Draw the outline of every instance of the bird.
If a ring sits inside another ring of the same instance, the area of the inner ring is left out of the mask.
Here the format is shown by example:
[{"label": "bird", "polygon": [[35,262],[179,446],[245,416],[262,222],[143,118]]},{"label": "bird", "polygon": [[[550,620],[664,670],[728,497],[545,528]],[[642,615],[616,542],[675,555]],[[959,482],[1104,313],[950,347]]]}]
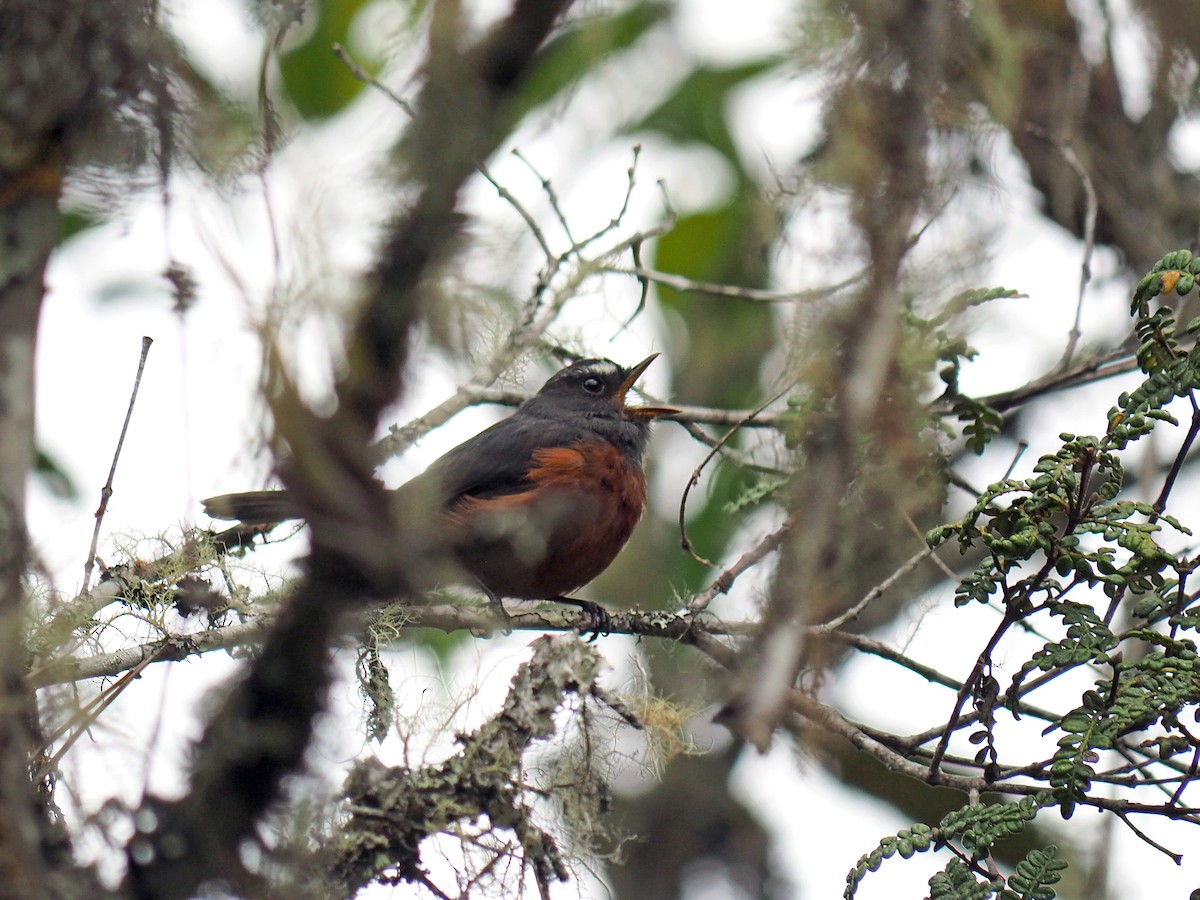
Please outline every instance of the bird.
[{"label": "bird", "polygon": [[[507,622],[502,598],[557,601],[581,607],[592,617],[593,640],[609,624],[608,612],[598,604],[568,596],[604,572],[622,549],[645,511],[647,499],[644,459],[652,421],[677,415],[679,410],[663,406],[629,406],[625,400],[630,389],[659,354],[655,353],[628,369],[606,358],[580,359],[557,372],[512,414],[447,452],[412,480],[392,491],[393,508],[399,516],[413,510],[432,510],[439,544],[449,549],[458,581],[475,582]],[[220,495],[201,501],[209,517],[263,526],[301,517],[297,503],[286,490],[264,490]]]}]

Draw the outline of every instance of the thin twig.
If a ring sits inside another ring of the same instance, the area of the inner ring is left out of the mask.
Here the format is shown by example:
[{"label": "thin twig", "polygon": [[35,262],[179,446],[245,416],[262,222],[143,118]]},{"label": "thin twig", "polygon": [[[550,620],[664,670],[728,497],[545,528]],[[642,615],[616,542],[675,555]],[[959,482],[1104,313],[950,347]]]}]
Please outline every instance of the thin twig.
[{"label": "thin twig", "polygon": [[1021,458],[1029,447],[1029,441],[1022,439],[1018,441],[1017,447],[1012,459],[1001,480],[1006,481],[1011,477],[1016,468]]},{"label": "thin twig", "polygon": [[[675,415],[669,419],[680,425],[688,434],[699,442],[719,452],[721,456],[728,460],[737,467],[742,469],[786,477],[794,474],[795,469],[778,465],[770,465],[758,462],[749,454],[726,444],[720,444],[719,439],[710,435],[697,425],[695,420],[690,420],[684,415]],[[743,427],[756,427],[754,420],[748,420]],[[721,417],[723,421],[706,422],[706,424],[730,424]],[[648,400],[652,403],[656,402],[647,394]],[[743,416],[748,414],[744,411],[738,411]]]},{"label": "thin twig", "polygon": [[256,96],[262,125],[263,149],[263,156],[259,166],[260,173],[265,171],[274,155],[280,132],[278,117],[270,96],[268,81],[271,70],[271,59],[277,58],[284,38],[293,26],[300,22],[297,18],[293,17],[280,22],[263,50],[259,60]]},{"label": "thin twig", "polygon": [[[953,582],[959,582],[960,576],[956,573],[934,552],[930,557],[936,568],[938,568],[946,578]],[[925,542],[926,538],[924,533],[908,513],[904,512],[903,517],[910,530],[919,541]],[[975,496],[980,495],[977,491]]]},{"label": "thin twig", "polygon": [[989,665],[993,654],[1001,640],[1016,619],[1011,613],[1004,616],[983,650],[979,655],[971,673],[958,691],[954,708],[935,748],[928,768],[927,777],[931,780],[937,776],[940,763],[946,752],[964,704]]},{"label": "thin twig", "polygon": [[260,63],[258,90],[258,100],[263,142],[263,152],[257,168],[257,176],[261,189],[261,197],[267,222],[267,233],[270,241],[272,265],[272,299],[276,300],[279,286],[282,282],[283,253],[279,229],[268,176],[277,148],[281,132],[279,121],[268,87],[271,59],[278,59],[283,42],[293,27],[301,24],[298,14],[281,22],[269,44],[264,47]]},{"label": "thin twig", "polygon": [[[721,449],[740,429],[743,423],[738,422],[712,445],[709,452],[693,472],[685,487],[680,501],[679,522],[682,548],[698,562],[709,568],[714,567],[715,563],[698,555],[695,551],[687,533],[686,520],[686,508],[688,497],[692,488],[698,485],[702,471]],[[791,389],[790,383],[786,388],[771,397],[747,414],[746,421],[751,420],[768,406],[777,401]]]},{"label": "thin twig", "polygon": [[1182,861],[1182,855],[1171,851],[1155,841],[1135,825],[1130,819],[1128,813],[1119,810],[1116,814],[1120,820],[1132,830],[1136,836],[1152,847],[1158,850],[1170,858],[1177,865],[1181,865]]},{"label": "thin twig", "polygon": [[650,269],[636,263],[632,268],[614,265],[606,267],[605,271],[615,274],[631,275],[644,282],[652,282],[680,291],[687,291],[756,302],[804,302],[825,299],[862,280],[866,274],[860,272],[840,282],[825,287],[799,290],[769,290],[695,280],[671,273]]},{"label": "thin twig", "polygon": [[[810,626],[808,632],[893,663],[917,675],[926,681],[956,691],[962,687],[962,682],[936,669],[915,660],[899,650],[877,639],[858,633],[846,631],[836,631],[823,634],[815,634],[821,626]],[[944,726],[940,726],[930,734],[925,733],[908,737],[890,735],[895,747],[903,747],[909,754],[931,756],[932,751],[920,751],[921,747],[944,730]],[[1018,705],[1022,715],[1048,722],[1057,722],[1062,715],[1021,700]],[[969,721],[974,721],[979,715],[974,712],[956,722],[956,727],[961,727]]]},{"label": "thin twig", "polygon": [[[618,330],[616,337],[630,326],[644,310],[649,299],[650,280],[642,277],[637,277],[640,289],[638,302],[633,312]],[[636,244],[629,248],[635,270],[642,266],[641,251],[641,244]]]},{"label": "thin twig", "polygon": [[1194,391],[1188,395],[1193,411],[1190,426],[1186,435],[1182,442],[1166,478],[1160,493],[1154,502],[1152,508],[1155,514],[1151,521],[1156,521],[1158,517],[1165,509],[1171,491],[1189,452],[1200,433],[1200,406],[1197,402]]},{"label": "thin twig", "polygon": [[479,172],[493,187],[501,198],[505,200],[522,218],[542,250],[547,260],[548,268],[542,279],[543,283],[548,280],[553,269],[557,268],[558,262],[558,256],[554,253],[541,229],[532,215],[509,190],[494,178],[486,164],[480,163],[476,167]]},{"label": "thin twig", "polygon": [[[1195,744],[1189,733],[1188,738],[1193,741],[1193,750],[1192,759],[1185,777],[1181,778],[1178,786],[1171,796],[1170,801],[1173,804],[1178,804],[1181,800],[1186,788],[1195,782],[1197,772],[1200,771],[1200,744],[1196,743]],[[1187,733],[1186,729],[1182,729],[1186,735]]]},{"label": "thin twig", "polygon": [[[546,256],[549,267],[555,267],[559,259],[551,249],[543,233],[533,217],[517,198],[493,177],[485,163],[477,162],[475,168],[496,189],[500,197],[506,201],[523,219]],[[333,43],[332,52],[348,69],[354,77],[384,94],[409,116],[415,118],[416,112],[411,104],[359,64],[341,43]]]},{"label": "thin twig", "polygon": [[354,77],[366,84],[379,90],[387,96],[408,115],[415,118],[416,114],[415,110],[407,100],[399,95],[360,65],[340,43],[333,43],[331,52],[344,64]]},{"label": "thin twig", "polygon": [[787,519],[773,532],[767,535],[715,579],[708,588],[694,596],[688,607],[691,612],[704,611],[716,596],[727,592],[741,574],[779,547],[794,524],[794,519]]},{"label": "thin twig", "polygon": [[912,571],[922,562],[934,554],[935,548],[927,546],[903,563],[890,575],[867,592],[857,604],[828,622],[814,627],[817,634],[827,634],[836,630],[857,617],[872,603],[893,587],[899,580]]},{"label": "thin twig", "polygon": [[785,425],[784,411],[761,412],[751,418],[749,409],[730,409],[674,404],[674,408],[679,411],[671,418],[675,421],[682,421],[701,424],[729,426],[736,425],[746,428],[763,428],[780,429]]},{"label": "thin twig", "polygon": [[96,520],[87,560],[85,564],[82,590],[87,592],[95,564],[99,537],[104,516],[110,499],[113,493],[113,483],[117,466],[136,400],[147,358],[153,339],[148,336],[143,336],[141,353],[129,402],[106,482],[102,489],[100,503],[95,513]]},{"label": "thin twig", "polygon": [[[1033,399],[1062,390],[1095,382],[1135,371],[1140,367],[1135,355],[1129,348],[1121,348],[1082,362],[1069,369],[1053,372],[1012,390],[975,398],[1001,413],[1018,408]],[[942,399],[931,406],[931,414],[942,416],[954,415],[953,400]]]},{"label": "thin twig", "polygon": [[[642,147],[639,143],[632,146],[632,159],[627,171],[627,181],[621,207],[611,220],[595,232],[572,246],[572,251],[578,255],[583,249],[610,233],[621,225],[628,211],[636,183],[636,170]],[[663,196],[665,218],[674,226],[675,212],[666,194],[664,184],[659,180],[658,185]],[[630,246],[639,247],[643,241],[637,241]]]},{"label": "thin twig", "polygon": [[[882,641],[857,632],[830,630],[823,626],[808,626],[805,630],[805,634],[830,640],[842,645],[893,663],[917,675],[929,684],[935,684],[957,692],[962,686],[962,682],[907,655],[900,650]],[[909,752],[913,752],[925,742],[892,735],[892,739],[898,746],[902,746]]]},{"label": "thin twig", "polygon": [[1091,178],[1068,140],[1052,136],[1045,128],[1030,124],[1025,127],[1027,132],[1046,141],[1056,148],[1069,167],[1075,172],[1081,183],[1085,197],[1084,248],[1076,310],[1073,325],[1068,337],[1067,345],[1058,369],[1065,370],[1071,365],[1081,334],[1081,318],[1087,287],[1091,279],[1091,261],[1094,249],[1096,224],[1098,216],[1098,198]]},{"label": "thin twig", "polygon": [[523,154],[519,148],[513,148],[511,154],[526,166],[533,175],[539,179],[542,188],[548,199],[550,206],[571,246],[575,248],[578,244],[572,234],[569,223],[561,207],[559,199],[550,179],[543,175]]},{"label": "thin twig", "polygon": [[109,706],[131,685],[139,678],[142,672],[160,654],[152,653],[145,656],[137,665],[125,672],[118,681],[75,712],[68,722],[63,724],[57,732],[45,741],[48,747],[65,734],[65,737],[53,755],[41,762],[38,777],[42,778],[57,768],[59,763],[68,751]]}]

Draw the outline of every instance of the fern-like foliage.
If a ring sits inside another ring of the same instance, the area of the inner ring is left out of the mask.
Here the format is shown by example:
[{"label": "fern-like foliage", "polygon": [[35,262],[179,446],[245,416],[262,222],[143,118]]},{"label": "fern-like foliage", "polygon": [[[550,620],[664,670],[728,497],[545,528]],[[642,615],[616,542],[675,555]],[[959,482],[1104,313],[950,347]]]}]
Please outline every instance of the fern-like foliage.
[{"label": "fern-like foliage", "polygon": [[929,900],[989,900],[994,897],[1004,900],[1054,900],[1056,893],[1052,886],[1061,880],[1061,871],[1068,865],[1058,854],[1058,848],[1052,844],[1041,850],[1034,850],[1017,864],[1015,871],[1006,883],[1000,879],[979,879],[961,859],[951,859],[943,870],[929,880],[930,890]]},{"label": "fern-like foliage", "polygon": [[1035,849],[1023,860],[1017,864],[1016,870],[1008,882],[1008,887],[1003,896],[1015,900],[1054,900],[1056,893],[1051,886],[1061,880],[1061,872],[1068,865],[1058,854],[1058,847],[1052,844],[1041,850]]},{"label": "fern-like foliage", "polygon": [[1049,601],[1046,605],[1051,615],[1062,619],[1067,626],[1065,637],[1056,642],[1048,643],[1023,665],[1014,678],[1008,692],[1009,707],[1017,717],[1020,713],[1020,689],[1025,679],[1033,672],[1064,671],[1086,663],[1104,663],[1108,661],[1108,653],[1118,645],[1117,638],[1091,606],[1070,601]]},{"label": "fern-like foliage", "polygon": [[1098,690],[1085,692],[1082,704],[1063,717],[1057,726],[1065,732],[1050,765],[1050,782],[1060,803],[1064,818],[1069,818],[1078,800],[1086,797],[1096,773],[1093,767],[1099,757],[1098,751],[1112,749],[1120,736],[1152,726],[1161,719],[1173,724],[1184,707],[1200,704],[1200,668],[1197,664],[1197,654],[1194,642],[1171,640],[1156,632],[1143,630],[1129,635],[1163,647],[1134,661],[1117,663],[1113,679],[1098,682]]},{"label": "fern-like foliage", "polygon": [[995,896],[1000,884],[992,881],[979,881],[966,864],[954,857],[949,861],[944,869],[933,876],[929,881],[930,891],[929,900],[987,900]]},{"label": "fern-like foliage", "polygon": [[928,334],[937,350],[938,375],[946,387],[941,399],[949,404],[953,417],[963,424],[962,434],[969,449],[978,454],[983,453],[992,438],[999,434],[1003,421],[999,412],[985,402],[962,393],[959,386],[959,378],[963,363],[971,361],[978,355],[978,351],[961,338],[948,332],[945,326],[967,309],[1000,299],[1014,299],[1027,296],[1011,289],[998,287],[966,291],[951,299],[939,314],[929,319],[923,319],[911,314],[909,324],[918,331]]},{"label": "fern-like foliage", "polygon": [[[884,840],[848,873],[846,897],[887,859],[927,851],[953,851],[953,858],[929,882],[931,899],[1050,900],[1066,862],[1053,845],[1029,853],[1006,880],[990,861],[994,842],[1024,828],[1045,808],[1069,818],[1081,803],[1128,814],[1119,793],[1143,790],[1135,811],[1200,824],[1200,815],[1179,806],[1184,787],[1195,778],[1200,749],[1193,722],[1200,713],[1200,667],[1197,650],[1200,592],[1191,581],[1200,559],[1183,552],[1192,529],[1168,509],[1174,482],[1200,435],[1200,348],[1181,339],[1174,312],[1164,300],[1191,292],[1200,276],[1200,259],[1180,250],[1164,257],[1138,285],[1131,299],[1142,382],[1118,396],[1099,435],[1062,434],[1056,448],[1040,456],[1028,477],[1011,477],[988,486],[960,520],[934,529],[926,536],[931,546],[954,543],[980,560],[954,590],[955,606],[986,604],[1000,610],[1000,621],[961,689],[928,768],[932,777],[949,757],[951,737],[960,730],[979,749],[972,758],[954,757],[956,767],[973,767],[984,783],[1002,793],[1008,780],[1020,785],[1020,802],[963,806],[932,827],[916,826]],[[1191,405],[1191,427],[1168,432],[1175,437],[1175,462],[1153,500],[1125,496],[1124,455],[1131,445],[1161,427],[1180,424],[1167,406],[1182,398]],[[1006,760],[997,732],[997,714],[1008,710],[1017,721],[1033,715],[1047,722],[1043,734],[1058,736],[1053,755],[1040,761]],[[958,366],[967,356],[966,346],[944,356],[951,411],[969,424],[962,435],[969,449],[981,449],[1000,424],[981,403],[957,394]],[[1018,669],[1003,694],[995,678],[996,655],[1014,626],[1048,635]],[[1045,710],[1031,696],[1047,683],[1070,671],[1089,680],[1072,709]],[[1188,324],[1187,333],[1200,333],[1199,319]]]},{"label": "fern-like foliage", "polygon": [[[965,806],[948,814],[934,827],[919,823],[883,839],[875,849],[861,858],[847,876],[847,887],[844,893],[845,900],[852,900],[859,885],[868,873],[877,871],[884,861],[895,856],[907,859],[917,853],[950,847],[957,851],[958,856],[978,860],[987,857],[996,841],[1020,833],[1037,814],[1038,809],[1054,801],[1049,792],[1040,792],[1014,803],[1001,803]],[[944,872],[945,878],[939,882],[939,890],[966,888],[960,874]],[[1003,879],[989,883],[989,890],[997,890],[1003,883]],[[973,893],[963,894],[948,894],[944,896],[977,896]],[[990,896],[987,892],[978,896]]]}]

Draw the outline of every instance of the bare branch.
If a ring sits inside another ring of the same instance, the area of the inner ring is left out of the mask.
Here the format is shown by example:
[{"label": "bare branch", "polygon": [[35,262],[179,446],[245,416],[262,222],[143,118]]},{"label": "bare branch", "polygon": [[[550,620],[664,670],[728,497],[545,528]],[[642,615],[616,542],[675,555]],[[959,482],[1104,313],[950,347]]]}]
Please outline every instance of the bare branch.
[{"label": "bare branch", "polygon": [[926,546],[903,563],[889,576],[870,590],[853,606],[840,615],[816,628],[817,633],[827,634],[835,631],[856,618],[872,603],[884,594],[901,579],[916,568],[921,562],[934,555],[934,548]]},{"label": "bare branch", "polygon": [[865,277],[862,272],[835,284],[824,287],[786,291],[760,289],[727,284],[699,281],[670,273],[658,271],[641,266],[627,267],[612,265],[605,268],[607,272],[633,276],[643,281],[657,284],[679,291],[686,291],[748,301],[773,303],[788,302],[810,302],[829,298],[859,282]]},{"label": "bare branch", "polygon": [[88,589],[96,557],[97,546],[104,516],[113,491],[113,483],[119,459],[137,397],[148,354],[153,341],[151,337],[145,335],[142,339],[142,347],[131,395],[113,457],[107,479],[101,491],[100,502],[95,514],[95,523],[88,555],[84,568],[84,575],[82,588],[85,593]]},{"label": "bare branch", "polygon": [[1096,228],[1099,206],[1096,190],[1086,169],[1068,140],[1055,136],[1039,125],[1026,124],[1025,131],[1046,141],[1056,148],[1064,160],[1077,175],[1084,191],[1086,203],[1083,234],[1084,246],[1076,310],[1073,324],[1059,369],[1067,369],[1071,364],[1081,335],[1080,326],[1086,289],[1091,279],[1091,261],[1094,249]]},{"label": "bare branch", "polygon": [[778,548],[793,526],[793,521],[788,519],[778,529],[762,538],[756,545],[746,552],[731,566],[724,571],[703,591],[694,596],[689,603],[689,608],[693,613],[705,610],[717,595],[727,593],[739,576]]}]

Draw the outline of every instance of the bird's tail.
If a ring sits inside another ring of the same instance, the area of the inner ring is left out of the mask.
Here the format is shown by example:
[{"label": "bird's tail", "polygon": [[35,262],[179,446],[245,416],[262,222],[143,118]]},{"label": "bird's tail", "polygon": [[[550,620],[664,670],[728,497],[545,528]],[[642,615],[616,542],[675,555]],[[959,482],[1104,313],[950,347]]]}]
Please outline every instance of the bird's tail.
[{"label": "bird's tail", "polygon": [[289,492],[282,490],[260,490],[221,495],[209,498],[202,501],[205,512],[212,518],[228,520],[237,520],[248,525],[267,525],[301,517],[296,504]]}]

